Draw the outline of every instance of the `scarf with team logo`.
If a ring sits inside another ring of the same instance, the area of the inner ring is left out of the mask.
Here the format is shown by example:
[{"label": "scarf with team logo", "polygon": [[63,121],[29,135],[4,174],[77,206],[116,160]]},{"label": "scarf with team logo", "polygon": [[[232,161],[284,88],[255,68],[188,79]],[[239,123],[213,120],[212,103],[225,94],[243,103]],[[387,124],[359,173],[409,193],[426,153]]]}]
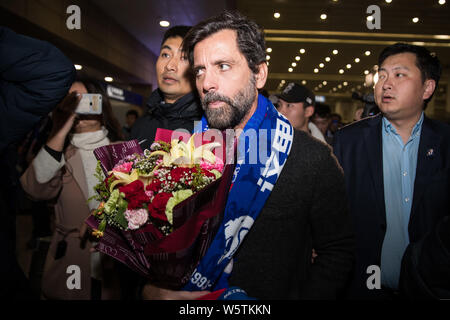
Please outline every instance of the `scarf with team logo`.
[{"label": "scarf with team logo", "polygon": [[[200,290],[217,290],[228,287],[228,278],[232,270],[232,258],[261,211],[280,174],[287,159],[292,145],[293,135],[293,129],[287,119],[278,112],[270,101],[262,95],[258,95],[258,102],[256,111],[246,125],[239,138],[237,160],[232,181],[232,185],[225,208],[223,222],[205,255],[200,262],[183,290],[195,291]],[[196,133],[208,130],[207,121],[204,116],[199,127],[195,128]]]}]

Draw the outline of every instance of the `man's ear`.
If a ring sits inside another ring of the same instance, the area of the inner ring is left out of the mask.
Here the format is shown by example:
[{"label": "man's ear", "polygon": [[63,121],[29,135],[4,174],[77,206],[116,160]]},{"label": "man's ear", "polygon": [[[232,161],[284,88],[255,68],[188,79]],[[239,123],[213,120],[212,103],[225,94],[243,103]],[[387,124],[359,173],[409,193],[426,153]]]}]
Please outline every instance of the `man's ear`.
[{"label": "man's ear", "polygon": [[264,62],[258,65],[258,72],[256,75],[255,73],[256,87],[259,89],[263,88],[266,82],[268,74],[268,67],[266,62]]},{"label": "man's ear", "polygon": [[436,83],[435,80],[431,79],[427,79],[426,81],[425,79],[424,88],[425,88],[422,99],[425,100],[431,97],[436,87]]},{"label": "man's ear", "polygon": [[311,106],[307,106],[305,109],[305,116],[306,118],[310,118],[314,113],[314,107],[310,105]]}]

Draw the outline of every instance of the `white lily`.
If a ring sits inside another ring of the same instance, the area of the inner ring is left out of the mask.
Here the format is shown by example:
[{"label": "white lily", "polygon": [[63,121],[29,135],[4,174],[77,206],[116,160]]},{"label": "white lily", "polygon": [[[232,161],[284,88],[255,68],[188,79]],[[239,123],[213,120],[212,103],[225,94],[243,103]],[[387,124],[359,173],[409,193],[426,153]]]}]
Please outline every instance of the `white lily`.
[{"label": "white lily", "polygon": [[203,159],[204,159],[213,164],[215,163],[215,156],[210,150],[222,145],[220,143],[216,142],[205,144],[195,148],[194,138],[195,134],[189,138],[188,144],[182,141],[174,140],[171,141],[171,148],[169,153],[161,150],[152,152],[149,156],[156,155],[163,155],[163,162],[164,166],[169,166],[173,164],[191,167],[198,163]]},{"label": "white lily", "polygon": [[112,191],[115,186],[119,184],[128,184],[133,182],[134,181],[139,179],[139,175],[136,169],[133,169],[130,174],[124,173],[125,172],[113,171],[109,172],[110,175],[112,173],[117,180],[113,181],[110,186],[110,191]]}]

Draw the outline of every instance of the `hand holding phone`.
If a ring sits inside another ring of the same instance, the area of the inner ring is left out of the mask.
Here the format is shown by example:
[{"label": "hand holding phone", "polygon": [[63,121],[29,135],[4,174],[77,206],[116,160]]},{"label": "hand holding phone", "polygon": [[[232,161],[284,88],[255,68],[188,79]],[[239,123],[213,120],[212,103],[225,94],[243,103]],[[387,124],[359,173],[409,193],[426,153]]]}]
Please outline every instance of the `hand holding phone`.
[{"label": "hand holding phone", "polygon": [[100,94],[82,94],[82,96],[77,108],[75,111],[78,114],[82,114],[86,115],[93,114],[98,114],[96,115],[102,114],[102,95]]}]

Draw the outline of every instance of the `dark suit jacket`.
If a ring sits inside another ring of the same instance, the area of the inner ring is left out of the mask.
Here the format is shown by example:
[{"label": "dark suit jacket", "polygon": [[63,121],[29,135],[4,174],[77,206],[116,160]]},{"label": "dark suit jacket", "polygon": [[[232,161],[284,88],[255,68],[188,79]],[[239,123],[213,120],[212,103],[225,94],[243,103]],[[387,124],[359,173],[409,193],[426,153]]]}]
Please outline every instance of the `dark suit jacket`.
[{"label": "dark suit jacket", "polygon": [[[355,225],[356,241],[356,263],[354,277],[349,292],[350,298],[367,298],[380,296],[382,290],[368,290],[366,283],[369,276],[366,272],[368,265],[381,265],[381,251],[386,229],[386,220],[383,179],[382,146],[382,116],[378,115],[347,126],[336,133],[334,143],[334,152],[343,168],[349,200],[350,211]],[[416,176],[414,186],[414,193],[410,218],[408,227],[411,246],[418,242],[434,229],[439,221],[450,212],[450,127],[446,125],[425,117],[423,122],[418,153]],[[436,253],[437,256],[443,252]]]},{"label": "dark suit jacket", "polygon": [[[234,257],[233,270],[229,279],[230,286],[238,286],[245,290],[249,296],[261,299],[334,299],[342,297],[342,293],[349,279],[354,257],[354,235],[348,208],[343,175],[328,145],[313,138],[305,132],[295,130],[291,152],[279,177],[264,207]],[[319,254],[311,265],[312,247]]]}]

